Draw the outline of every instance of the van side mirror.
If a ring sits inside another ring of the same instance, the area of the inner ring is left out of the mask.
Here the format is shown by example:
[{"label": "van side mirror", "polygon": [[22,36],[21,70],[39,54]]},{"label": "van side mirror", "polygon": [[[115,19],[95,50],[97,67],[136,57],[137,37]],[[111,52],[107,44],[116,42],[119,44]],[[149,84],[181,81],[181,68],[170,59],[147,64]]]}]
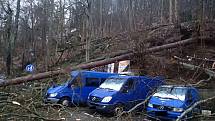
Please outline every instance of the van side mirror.
[{"label": "van side mirror", "polygon": [[129,91],[129,87],[128,86],[124,86],[122,90],[122,93],[128,93]]}]

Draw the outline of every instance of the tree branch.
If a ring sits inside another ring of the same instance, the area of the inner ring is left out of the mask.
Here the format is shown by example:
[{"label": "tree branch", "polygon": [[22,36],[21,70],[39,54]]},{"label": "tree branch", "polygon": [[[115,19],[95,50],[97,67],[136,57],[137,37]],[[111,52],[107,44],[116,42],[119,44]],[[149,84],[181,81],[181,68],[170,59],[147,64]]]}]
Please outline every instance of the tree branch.
[{"label": "tree branch", "polygon": [[177,119],[176,121],[181,121],[184,116],[190,112],[197,106],[208,101],[213,100],[215,99],[215,96],[213,96],[213,97],[205,99],[206,100],[201,100],[197,102],[189,108],[182,113]]}]

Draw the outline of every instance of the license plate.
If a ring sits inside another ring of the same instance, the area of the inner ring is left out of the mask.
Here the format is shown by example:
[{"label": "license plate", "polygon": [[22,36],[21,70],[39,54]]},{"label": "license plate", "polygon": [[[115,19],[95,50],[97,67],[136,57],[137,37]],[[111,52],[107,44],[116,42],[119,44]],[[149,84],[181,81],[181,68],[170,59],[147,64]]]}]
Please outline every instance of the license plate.
[{"label": "license plate", "polygon": [[167,112],[165,111],[157,111],[156,110],[155,115],[159,116],[163,116],[167,115]]}]

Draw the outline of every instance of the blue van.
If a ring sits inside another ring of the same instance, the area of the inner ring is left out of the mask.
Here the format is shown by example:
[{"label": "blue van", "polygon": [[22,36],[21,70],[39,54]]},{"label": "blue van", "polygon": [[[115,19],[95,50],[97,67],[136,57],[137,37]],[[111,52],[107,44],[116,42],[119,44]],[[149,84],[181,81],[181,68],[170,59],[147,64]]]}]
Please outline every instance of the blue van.
[{"label": "blue van", "polygon": [[90,93],[88,99],[88,103],[89,107],[93,108],[97,108],[95,109],[100,112],[113,114],[117,115],[122,112],[122,111],[131,109],[131,108],[140,102],[145,100],[147,96],[149,96],[152,91],[159,86],[163,84],[163,78],[159,77],[139,76],[130,76],[116,75],[118,76],[114,76],[110,77],[104,82],[96,89]]},{"label": "blue van", "polygon": [[[155,117],[164,120],[173,120],[178,118],[183,112],[184,111],[191,106],[196,102],[200,100],[200,98],[199,93],[197,89],[191,86],[186,86],[168,85],[163,85],[157,89],[156,93],[153,94],[148,103],[147,110],[147,112],[151,117]],[[199,113],[200,112],[200,108],[196,108],[191,112],[195,113]]]},{"label": "blue van", "polygon": [[70,75],[71,75],[71,79],[65,83],[61,85],[57,86],[53,86],[47,90],[47,92],[45,98],[45,102],[59,103],[65,106],[69,106],[71,104],[87,104],[87,98],[89,93],[95,89],[109,77],[118,74],[102,72],[88,71],[72,71]]}]

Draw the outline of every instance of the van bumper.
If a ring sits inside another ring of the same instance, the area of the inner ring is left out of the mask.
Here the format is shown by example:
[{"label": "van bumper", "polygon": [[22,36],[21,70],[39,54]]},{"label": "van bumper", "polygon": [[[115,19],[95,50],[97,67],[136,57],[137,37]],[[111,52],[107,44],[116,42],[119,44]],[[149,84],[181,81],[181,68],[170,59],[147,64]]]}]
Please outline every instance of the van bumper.
[{"label": "van bumper", "polygon": [[98,111],[104,113],[114,113],[115,105],[113,104],[102,104],[98,103],[88,102],[88,106],[91,108],[94,108]]},{"label": "van bumper", "polygon": [[46,103],[58,103],[60,99],[54,98],[45,98],[44,101]]},{"label": "van bumper", "polygon": [[147,107],[147,115],[148,113],[149,117],[158,118],[164,120],[175,120],[183,113],[178,112],[168,111],[159,110],[154,108]]}]

